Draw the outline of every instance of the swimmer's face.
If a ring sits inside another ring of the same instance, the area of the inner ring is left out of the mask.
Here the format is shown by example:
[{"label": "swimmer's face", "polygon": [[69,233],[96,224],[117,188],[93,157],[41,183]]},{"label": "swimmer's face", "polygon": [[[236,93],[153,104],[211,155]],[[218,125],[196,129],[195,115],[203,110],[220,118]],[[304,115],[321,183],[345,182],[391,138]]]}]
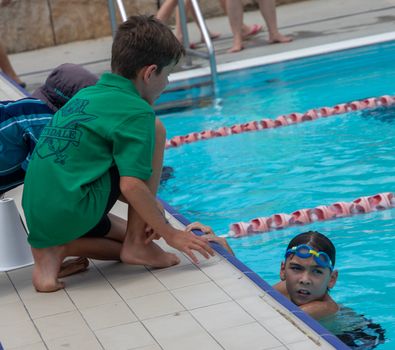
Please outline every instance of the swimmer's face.
[{"label": "swimmer's face", "polygon": [[292,254],[281,264],[280,277],[286,284],[287,291],[292,302],[299,306],[317,300],[322,300],[326,294],[328,289],[332,288],[336,282],[337,276],[337,271],[331,272],[328,267],[323,268],[316,263],[312,256],[308,258],[301,258],[293,254]]}]

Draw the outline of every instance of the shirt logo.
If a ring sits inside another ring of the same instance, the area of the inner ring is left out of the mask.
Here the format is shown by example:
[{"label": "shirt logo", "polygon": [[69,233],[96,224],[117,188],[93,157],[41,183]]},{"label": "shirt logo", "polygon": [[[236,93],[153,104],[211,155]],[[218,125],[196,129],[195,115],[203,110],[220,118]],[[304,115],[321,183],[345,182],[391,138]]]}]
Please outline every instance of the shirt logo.
[{"label": "shirt logo", "polygon": [[[83,131],[79,130],[80,123],[90,121],[95,119],[98,117],[85,115],[74,119],[62,126],[54,125],[55,118],[43,129],[39,143],[36,147],[35,150],[38,156],[42,159],[50,157],[55,157],[54,162],[63,165],[66,163],[67,156],[66,151],[70,146],[78,147],[82,136],[83,136]],[[72,101],[59,111],[65,117],[78,113],[79,114],[85,114],[84,109],[90,101],[77,99],[77,100]]]}]

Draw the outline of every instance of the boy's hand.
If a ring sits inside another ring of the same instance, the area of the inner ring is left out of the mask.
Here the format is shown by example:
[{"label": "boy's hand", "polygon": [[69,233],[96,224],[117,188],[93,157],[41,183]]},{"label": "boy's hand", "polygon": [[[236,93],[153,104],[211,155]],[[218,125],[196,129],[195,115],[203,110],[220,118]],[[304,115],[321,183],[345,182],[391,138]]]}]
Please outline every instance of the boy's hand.
[{"label": "boy's hand", "polygon": [[187,254],[196,265],[199,262],[196,256],[193,252],[193,250],[197,251],[201,254],[207,259],[211,256],[214,256],[214,250],[209,246],[207,238],[197,236],[191,232],[176,230],[175,229],[176,233],[170,236],[165,239],[168,244],[173,247]]}]

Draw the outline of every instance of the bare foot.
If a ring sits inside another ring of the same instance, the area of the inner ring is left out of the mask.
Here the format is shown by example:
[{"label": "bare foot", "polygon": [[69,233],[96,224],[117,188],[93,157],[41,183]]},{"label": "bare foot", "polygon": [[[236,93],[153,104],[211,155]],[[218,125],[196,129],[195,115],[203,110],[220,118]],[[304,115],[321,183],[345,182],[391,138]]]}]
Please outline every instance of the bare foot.
[{"label": "bare foot", "polygon": [[243,45],[234,45],[229,49],[226,51],[229,53],[233,53],[242,51],[244,49]]},{"label": "bare foot", "polygon": [[[195,42],[190,43],[190,48],[193,49],[197,49],[200,45],[204,44],[204,37],[201,37],[200,41],[193,43]],[[210,32],[210,37],[212,40],[216,40],[216,39],[220,38],[221,34],[216,32]]]},{"label": "bare foot", "polygon": [[79,257],[79,258],[70,259],[63,262],[60,268],[60,270],[58,274],[58,278],[62,278],[75,274],[85,271],[88,267],[89,265],[89,261],[87,258],[83,257]]},{"label": "bare foot", "polygon": [[147,265],[156,268],[163,268],[172,266],[178,264],[180,261],[178,257],[174,254],[166,252],[153,242],[147,244],[141,243],[140,244],[136,243],[125,246],[122,247],[121,256],[121,261],[128,264],[139,265]]},{"label": "bare foot", "polygon": [[254,24],[250,26],[246,25],[243,25],[242,30],[242,36],[244,40],[248,39],[258,34],[263,30],[263,26],[258,24]]},{"label": "bare foot", "polygon": [[270,35],[269,40],[269,44],[282,43],[287,43],[293,41],[293,38],[288,36],[285,36],[279,33],[278,34],[272,35]]},{"label": "bare foot", "polygon": [[58,290],[64,288],[64,284],[58,280],[58,275],[63,258],[62,254],[64,249],[63,247],[59,246],[44,248],[32,248],[32,251],[35,263],[33,270],[33,274],[32,281],[35,288],[38,292],[53,292]]}]

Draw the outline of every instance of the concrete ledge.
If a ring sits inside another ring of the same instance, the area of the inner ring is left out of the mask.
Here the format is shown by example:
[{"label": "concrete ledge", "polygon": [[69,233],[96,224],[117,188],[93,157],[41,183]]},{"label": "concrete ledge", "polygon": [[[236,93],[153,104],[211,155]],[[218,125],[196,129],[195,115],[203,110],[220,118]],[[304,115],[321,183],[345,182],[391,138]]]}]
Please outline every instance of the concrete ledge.
[{"label": "concrete ledge", "polygon": [[[111,30],[108,12],[107,0],[10,0],[0,9],[0,33],[2,33],[2,43],[9,53],[22,52],[71,42],[98,38],[110,35]],[[158,0],[123,0],[127,14],[156,14],[158,7]],[[206,18],[223,15],[219,1],[201,0],[200,4]],[[256,5],[253,0],[243,0],[246,9],[255,9]],[[301,0],[277,0],[277,4],[295,2]]]}]

